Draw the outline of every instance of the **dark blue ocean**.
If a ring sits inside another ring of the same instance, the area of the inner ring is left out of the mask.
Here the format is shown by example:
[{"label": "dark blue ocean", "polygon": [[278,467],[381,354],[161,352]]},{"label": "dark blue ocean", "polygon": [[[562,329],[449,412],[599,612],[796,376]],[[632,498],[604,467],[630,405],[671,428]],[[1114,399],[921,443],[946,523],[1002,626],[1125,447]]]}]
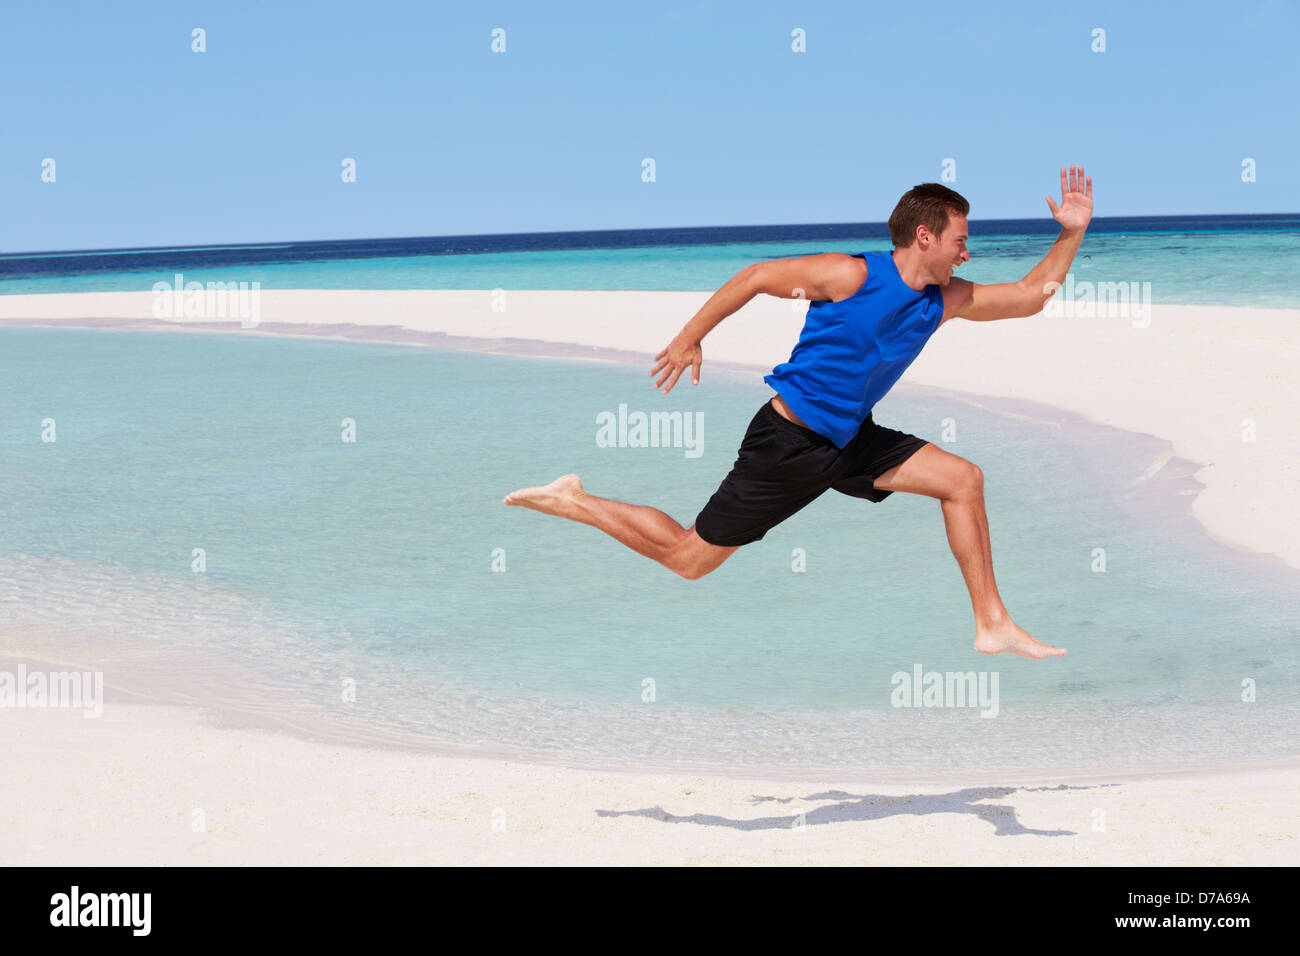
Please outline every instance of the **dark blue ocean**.
[{"label": "dark blue ocean", "polygon": [[[145,291],[183,271],[186,281],[260,282],[262,289],[539,289],[712,291],[750,262],[833,251],[885,250],[891,247],[884,223],[823,224],[714,227],[265,243],[229,246],[0,254],[0,294],[108,291]],[[1151,282],[1151,304],[1206,304],[1292,308],[1300,304],[1300,214],[1163,217],[1100,217],[1094,220],[1072,269],[1077,279],[1098,282]],[[1049,249],[1058,228],[1049,217],[1031,220],[972,220],[968,245],[973,259],[958,274],[978,283],[1013,281],[1027,273]]]}]

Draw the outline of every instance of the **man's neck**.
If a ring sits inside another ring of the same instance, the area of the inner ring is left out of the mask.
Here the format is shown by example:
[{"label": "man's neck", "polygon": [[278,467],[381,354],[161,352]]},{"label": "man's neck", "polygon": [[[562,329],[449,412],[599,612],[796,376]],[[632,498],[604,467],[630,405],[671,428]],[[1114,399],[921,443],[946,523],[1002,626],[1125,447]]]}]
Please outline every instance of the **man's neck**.
[{"label": "man's neck", "polygon": [[923,291],[929,283],[925,279],[920,273],[919,265],[906,256],[907,250],[901,250],[905,256],[900,257],[899,250],[895,249],[890,254],[897,270],[904,284],[915,291]]}]

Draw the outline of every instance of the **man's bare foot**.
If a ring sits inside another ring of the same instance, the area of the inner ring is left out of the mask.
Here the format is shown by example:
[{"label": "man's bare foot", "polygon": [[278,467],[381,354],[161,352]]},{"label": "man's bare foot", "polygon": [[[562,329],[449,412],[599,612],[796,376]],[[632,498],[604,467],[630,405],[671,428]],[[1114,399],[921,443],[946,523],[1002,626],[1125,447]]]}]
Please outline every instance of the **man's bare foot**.
[{"label": "man's bare foot", "polygon": [[1000,623],[984,627],[977,626],[977,634],[974,646],[979,653],[991,655],[1002,653],[1012,653],[1024,658],[1038,660],[1047,658],[1064,656],[1068,651],[1038,641],[1008,618]]},{"label": "man's bare foot", "polygon": [[521,506],[556,516],[569,517],[574,503],[581,496],[586,494],[581,485],[579,477],[575,474],[567,474],[546,485],[521,489],[508,494],[502,499],[504,504],[512,506]]}]

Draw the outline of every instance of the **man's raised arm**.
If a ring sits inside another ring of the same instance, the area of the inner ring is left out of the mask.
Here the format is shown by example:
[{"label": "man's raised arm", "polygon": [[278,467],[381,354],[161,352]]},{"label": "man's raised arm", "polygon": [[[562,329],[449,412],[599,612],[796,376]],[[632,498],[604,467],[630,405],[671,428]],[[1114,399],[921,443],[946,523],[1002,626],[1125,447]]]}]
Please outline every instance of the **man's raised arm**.
[{"label": "man's raised arm", "polygon": [[981,321],[1030,316],[1039,312],[1063,282],[1082,241],[1092,215],[1092,183],[1082,167],[1070,166],[1068,178],[1066,168],[1061,169],[1062,200],[1059,207],[1050,196],[1045,197],[1054,217],[1062,227],[1062,231],[1046,257],[1024,278],[1014,283],[983,285],[954,277],[945,290],[945,318],[958,317],[973,321]]}]

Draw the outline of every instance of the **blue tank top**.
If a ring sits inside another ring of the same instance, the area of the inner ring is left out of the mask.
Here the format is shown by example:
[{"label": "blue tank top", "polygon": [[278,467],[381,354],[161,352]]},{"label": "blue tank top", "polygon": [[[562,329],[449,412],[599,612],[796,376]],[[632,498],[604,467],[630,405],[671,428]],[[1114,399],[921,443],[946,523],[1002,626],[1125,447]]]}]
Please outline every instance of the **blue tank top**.
[{"label": "blue tank top", "polygon": [[889,391],[940,325],[944,308],[942,288],[935,283],[918,292],[904,283],[889,251],[856,254],[867,262],[868,278],[855,295],[839,302],[811,301],[802,332],[789,361],[776,366],[764,379],[806,425],[843,449],[855,436],[877,402]]}]

